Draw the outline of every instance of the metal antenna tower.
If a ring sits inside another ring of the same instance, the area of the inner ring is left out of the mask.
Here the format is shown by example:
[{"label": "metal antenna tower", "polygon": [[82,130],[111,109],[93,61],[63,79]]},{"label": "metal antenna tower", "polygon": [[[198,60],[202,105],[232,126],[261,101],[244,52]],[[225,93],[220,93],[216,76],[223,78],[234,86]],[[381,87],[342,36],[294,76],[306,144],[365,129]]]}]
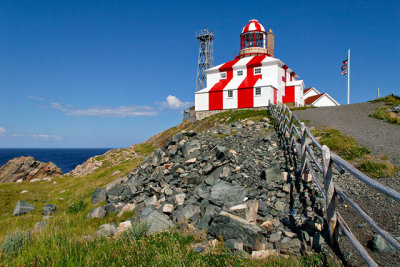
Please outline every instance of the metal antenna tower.
[{"label": "metal antenna tower", "polygon": [[213,46],[214,32],[207,29],[203,29],[196,32],[196,37],[200,43],[198,63],[196,83],[196,91],[206,87],[206,77],[205,70],[213,66]]}]

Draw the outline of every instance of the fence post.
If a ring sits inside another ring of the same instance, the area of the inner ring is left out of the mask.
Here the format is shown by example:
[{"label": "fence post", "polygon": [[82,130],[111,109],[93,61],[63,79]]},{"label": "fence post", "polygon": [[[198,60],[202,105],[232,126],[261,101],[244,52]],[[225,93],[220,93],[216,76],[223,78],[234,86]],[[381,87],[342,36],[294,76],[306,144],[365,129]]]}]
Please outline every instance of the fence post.
[{"label": "fence post", "polygon": [[330,240],[332,246],[337,246],[338,242],[338,229],[336,211],[336,193],[334,187],[332,176],[332,169],[331,167],[332,163],[330,159],[330,150],[326,145],[322,145],[322,162],[324,181],[324,185],[326,197],[326,206],[327,220],[329,231]]},{"label": "fence post", "polygon": [[301,177],[303,175],[306,164],[306,134],[305,132],[306,128],[304,123],[302,121],[300,125],[301,135],[301,162],[300,169],[299,173]]}]

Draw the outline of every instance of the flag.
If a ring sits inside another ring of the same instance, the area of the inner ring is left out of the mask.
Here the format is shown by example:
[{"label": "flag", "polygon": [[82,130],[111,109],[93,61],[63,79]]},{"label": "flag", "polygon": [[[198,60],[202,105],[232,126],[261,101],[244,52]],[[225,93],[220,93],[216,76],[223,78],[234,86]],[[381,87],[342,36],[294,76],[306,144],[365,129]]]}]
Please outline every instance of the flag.
[{"label": "flag", "polygon": [[343,61],[342,60],[342,64],[343,64],[341,68],[341,72],[342,70],[341,74],[343,75],[346,75],[347,73],[347,67],[348,59],[347,59]]}]

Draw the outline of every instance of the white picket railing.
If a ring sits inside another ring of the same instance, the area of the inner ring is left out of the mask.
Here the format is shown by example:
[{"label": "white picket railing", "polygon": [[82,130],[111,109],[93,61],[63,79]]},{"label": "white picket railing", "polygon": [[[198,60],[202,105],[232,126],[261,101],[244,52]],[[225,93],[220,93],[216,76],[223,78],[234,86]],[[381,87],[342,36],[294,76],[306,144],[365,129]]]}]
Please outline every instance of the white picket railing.
[{"label": "white picket railing", "polygon": [[[314,182],[325,200],[326,210],[326,218],[329,231],[330,244],[335,247],[338,245],[338,235],[339,227],[355,248],[365,260],[369,266],[378,266],[366,250],[356,238],[346,223],[344,219],[336,209],[336,199],[338,195],[351,206],[372,228],[397,250],[400,251],[400,242],[391,234],[383,229],[351,198],[336,184],[332,181],[332,169],[334,168],[340,173],[347,172],[374,189],[392,198],[400,203],[400,193],[380,183],[361,172],[353,166],[334,153],[330,151],[328,147],[319,143],[309,130],[292,112],[286,105],[276,105],[270,104],[268,108],[270,114],[273,119],[277,133],[283,138],[286,148],[298,155],[301,160],[297,175],[301,176],[305,173],[310,173]],[[312,149],[306,142],[306,138],[310,139],[312,144],[321,152],[321,159],[319,162]],[[323,176],[323,187],[318,180],[311,164],[312,161]],[[297,128],[296,124],[301,126]]]}]

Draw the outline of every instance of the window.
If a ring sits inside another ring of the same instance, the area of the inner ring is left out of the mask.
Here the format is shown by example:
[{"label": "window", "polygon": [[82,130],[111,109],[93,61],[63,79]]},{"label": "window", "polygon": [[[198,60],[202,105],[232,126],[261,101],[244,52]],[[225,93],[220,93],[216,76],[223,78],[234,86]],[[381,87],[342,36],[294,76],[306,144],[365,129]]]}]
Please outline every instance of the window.
[{"label": "window", "polygon": [[221,78],[221,79],[225,79],[226,77],[226,72],[222,72],[221,74],[220,72]]},{"label": "window", "polygon": [[256,87],[255,90],[255,94],[256,96],[260,96],[261,94],[261,87]]},{"label": "window", "polygon": [[261,68],[255,68],[254,70],[254,74],[257,75],[261,74]]},{"label": "window", "polygon": [[233,96],[233,90],[228,90],[228,98],[232,98]]},{"label": "window", "polygon": [[238,72],[237,70],[237,76],[242,76],[243,74],[243,70],[239,70]]}]

